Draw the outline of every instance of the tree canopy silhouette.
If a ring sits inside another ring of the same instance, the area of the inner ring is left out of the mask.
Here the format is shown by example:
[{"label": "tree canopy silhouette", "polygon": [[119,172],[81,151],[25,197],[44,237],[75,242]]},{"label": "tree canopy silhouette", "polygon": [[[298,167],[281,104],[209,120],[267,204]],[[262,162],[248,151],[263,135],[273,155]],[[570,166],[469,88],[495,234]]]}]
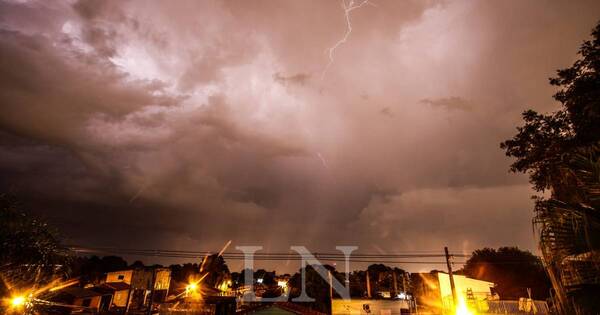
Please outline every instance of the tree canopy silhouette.
[{"label": "tree canopy silhouette", "polygon": [[496,290],[502,299],[517,299],[521,297],[527,297],[527,288],[531,288],[534,299],[545,299],[549,296],[550,282],[543,265],[542,260],[530,252],[521,250],[516,247],[500,247],[499,249],[485,248],[474,251],[464,266],[463,273],[467,276],[496,283]]},{"label": "tree canopy silhouette", "polygon": [[526,110],[522,115],[525,124],[517,128],[518,132],[514,137],[501,143],[501,147],[506,151],[506,155],[517,159],[511,166],[511,171],[528,173],[535,189],[542,190],[550,188],[559,180],[556,167],[561,161],[561,157],[579,147],[593,145],[600,141],[600,23],[592,30],[592,39],[584,41],[579,51],[580,58],[571,67],[557,71],[557,76],[549,79],[551,84],[561,89],[552,97],[563,105],[560,109],[550,114],[542,114],[532,110]]},{"label": "tree canopy silhouette", "polygon": [[68,251],[60,244],[58,234],[44,222],[25,213],[17,199],[12,195],[0,194],[0,295],[4,295],[9,289],[35,285],[40,285],[66,272],[65,264],[69,259]]},{"label": "tree canopy silhouette", "polygon": [[600,306],[600,249],[600,23],[592,30],[592,39],[584,41],[579,51],[579,58],[571,67],[557,71],[557,76],[550,79],[550,83],[560,89],[553,97],[562,104],[560,109],[550,114],[541,114],[529,109],[523,113],[524,124],[513,138],[500,144],[508,156],[517,158],[511,166],[511,171],[527,173],[534,188],[539,191],[551,190],[551,199],[536,197],[535,216],[534,221],[540,236],[540,246],[557,298],[558,311],[565,314],[596,314]]}]

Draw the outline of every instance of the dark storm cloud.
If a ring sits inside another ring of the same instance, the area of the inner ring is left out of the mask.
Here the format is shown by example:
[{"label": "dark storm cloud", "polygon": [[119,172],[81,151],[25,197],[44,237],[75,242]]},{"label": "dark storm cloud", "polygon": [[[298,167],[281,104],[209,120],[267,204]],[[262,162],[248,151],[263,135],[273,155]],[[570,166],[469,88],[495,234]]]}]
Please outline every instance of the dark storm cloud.
[{"label": "dark storm cloud", "polygon": [[487,245],[517,245],[532,248],[530,191],[524,177],[507,174],[508,162],[497,144],[511,135],[525,106],[545,110],[554,108],[546,78],[573,61],[579,42],[584,39],[600,14],[597,3],[478,2],[379,1],[352,12],[353,29],[347,41],[337,47],[330,68],[327,50],[345,35],[345,21],[338,2],[223,1],[161,2],[79,1],[70,6],[31,1],[0,4],[0,188],[18,193],[37,211],[61,227],[74,243],[152,248],[217,249],[230,239],[236,244],[262,245],[277,252],[299,243],[323,252],[341,244],[359,245],[365,252],[450,247],[469,249]]},{"label": "dark storm cloud", "polygon": [[3,128],[12,132],[59,142],[66,142],[82,144],[79,140],[85,137],[84,122],[93,115],[100,114],[115,118],[124,115],[149,105],[171,105],[173,101],[165,97],[156,97],[151,94],[158,91],[152,84],[141,82],[126,82],[123,74],[117,72],[111,65],[82,56],[75,52],[64,51],[61,44],[39,35],[27,35],[14,31],[4,31],[0,32],[0,52],[2,76],[0,77],[2,108],[0,122]]}]

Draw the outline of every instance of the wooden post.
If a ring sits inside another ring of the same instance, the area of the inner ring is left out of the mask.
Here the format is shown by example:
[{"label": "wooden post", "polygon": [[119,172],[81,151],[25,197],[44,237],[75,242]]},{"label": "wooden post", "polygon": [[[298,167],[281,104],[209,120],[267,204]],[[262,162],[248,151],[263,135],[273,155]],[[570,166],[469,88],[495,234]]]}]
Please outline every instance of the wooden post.
[{"label": "wooden post", "polygon": [[368,270],[367,268],[366,275],[366,279],[367,293],[367,297],[370,298],[371,298],[371,294],[370,279]]},{"label": "wooden post", "polygon": [[448,271],[451,289],[453,300],[454,308],[456,308],[457,304],[458,304],[456,290],[454,281],[453,276],[452,268],[450,260],[451,258],[447,247],[444,248],[445,251],[445,255]]},{"label": "wooden post", "polygon": [[333,296],[332,279],[332,275],[331,271],[328,271],[329,288],[330,300],[332,306]]},{"label": "wooden post", "polygon": [[398,293],[398,288],[397,279],[396,270],[392,270],[393,280],[394,295],[396,296],[400,293]]}]

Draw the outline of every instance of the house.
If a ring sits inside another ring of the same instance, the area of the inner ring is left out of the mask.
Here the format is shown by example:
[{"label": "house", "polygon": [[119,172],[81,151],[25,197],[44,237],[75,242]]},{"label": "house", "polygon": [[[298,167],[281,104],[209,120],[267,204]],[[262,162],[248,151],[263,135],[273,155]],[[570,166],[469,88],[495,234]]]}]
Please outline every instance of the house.
[{"label": "house", "polygon": [[[149,304],[151,298],[153,303],[164,302],[168,294],[171,277],[171,271],[167,268],[162,268],[147,267],[111,272],[107,273],[105,285],[115,288],[115,302],[112,303],[118,307],[124,307],[129,310],[133,310],[145,308]],[[126,296],[122,285],[116,283],[123,283],[129,286]],[[122,304],[125,300],[125,305]]]},{"label": "house", "polygon": [[130,285],[124,282],[106,282],[94,288],[95,291],[106,292],[112,295],[111,309],[114,308],[125,308],[127,305],[127,300],[129,295],[130,289]]},{"label": "house", "polygon": [[[447,311],[453,308],[453,298],[449,274],[442,272],[432,272],[430,273],[415,273],[411,274],[412,292],[419,310],[440,313]],[[471,304],[472,308],[481,309],[486,309],[488,300],[500,298],[494,292],[495,284],[491,282],[470,278],[463,275],[453,275],[453,277],[458,303]]]},{"label": "house", "polygon": [[[470,278],[463,275],[453,275],[456,293],[465,299],[485,300],[492,297],[494,294],[493,288],[495,287],[495,284],[491,282]],[[452,297],[452,293],[449,274],[438,271],[438,281],[440,285],[440,293],[443,300],[448,300],[451,304]]]},{"label": "house", "polygon": [[55,295],[51,299],[52,302],[57,302],[63,304],[82,307],[94,312],[105,311],[109,309],[112,297],[110,293],[99,292],[93,289],[77,287],[68,287],[61,290]]}]

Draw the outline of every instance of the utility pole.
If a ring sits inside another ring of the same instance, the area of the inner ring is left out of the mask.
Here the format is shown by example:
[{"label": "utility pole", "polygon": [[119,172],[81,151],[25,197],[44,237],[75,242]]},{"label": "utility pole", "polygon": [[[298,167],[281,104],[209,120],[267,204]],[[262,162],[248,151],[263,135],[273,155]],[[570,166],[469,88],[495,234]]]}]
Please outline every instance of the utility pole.
[{"label": "utility pole", "polygon": [[393,282],[394,296],[397,296],[399,294],[398,290],[398,286],[397,279],[396,270],[392,270]]},{"label": "utility pole", "polygon": [[330,302],[329,305],[329,314],[333,314],[333,279],[331,270],[328,270],[329,291]]},{"label": "utility pole", "polygon": [[333,300],[333,295],[332,278],[332,274],[330,270],[328,270],[329,289],[330,300],[331,304]]},{"label": "utility pole", "polygon": [[366,279],[367,293],[367,297],[370,298],[371,298],[371,289],[370,282],[369,271],[367,268],[366,275]]},{"label": "utility pole", "polygon": [[453,275],[451,263],[450,261],[451,257],[449,254],[448,247],[444,247],[445,253],[445,255],[448,271],[451,289],[453,299],[454,309],[458,303],[457,298],[455,285]]}]

